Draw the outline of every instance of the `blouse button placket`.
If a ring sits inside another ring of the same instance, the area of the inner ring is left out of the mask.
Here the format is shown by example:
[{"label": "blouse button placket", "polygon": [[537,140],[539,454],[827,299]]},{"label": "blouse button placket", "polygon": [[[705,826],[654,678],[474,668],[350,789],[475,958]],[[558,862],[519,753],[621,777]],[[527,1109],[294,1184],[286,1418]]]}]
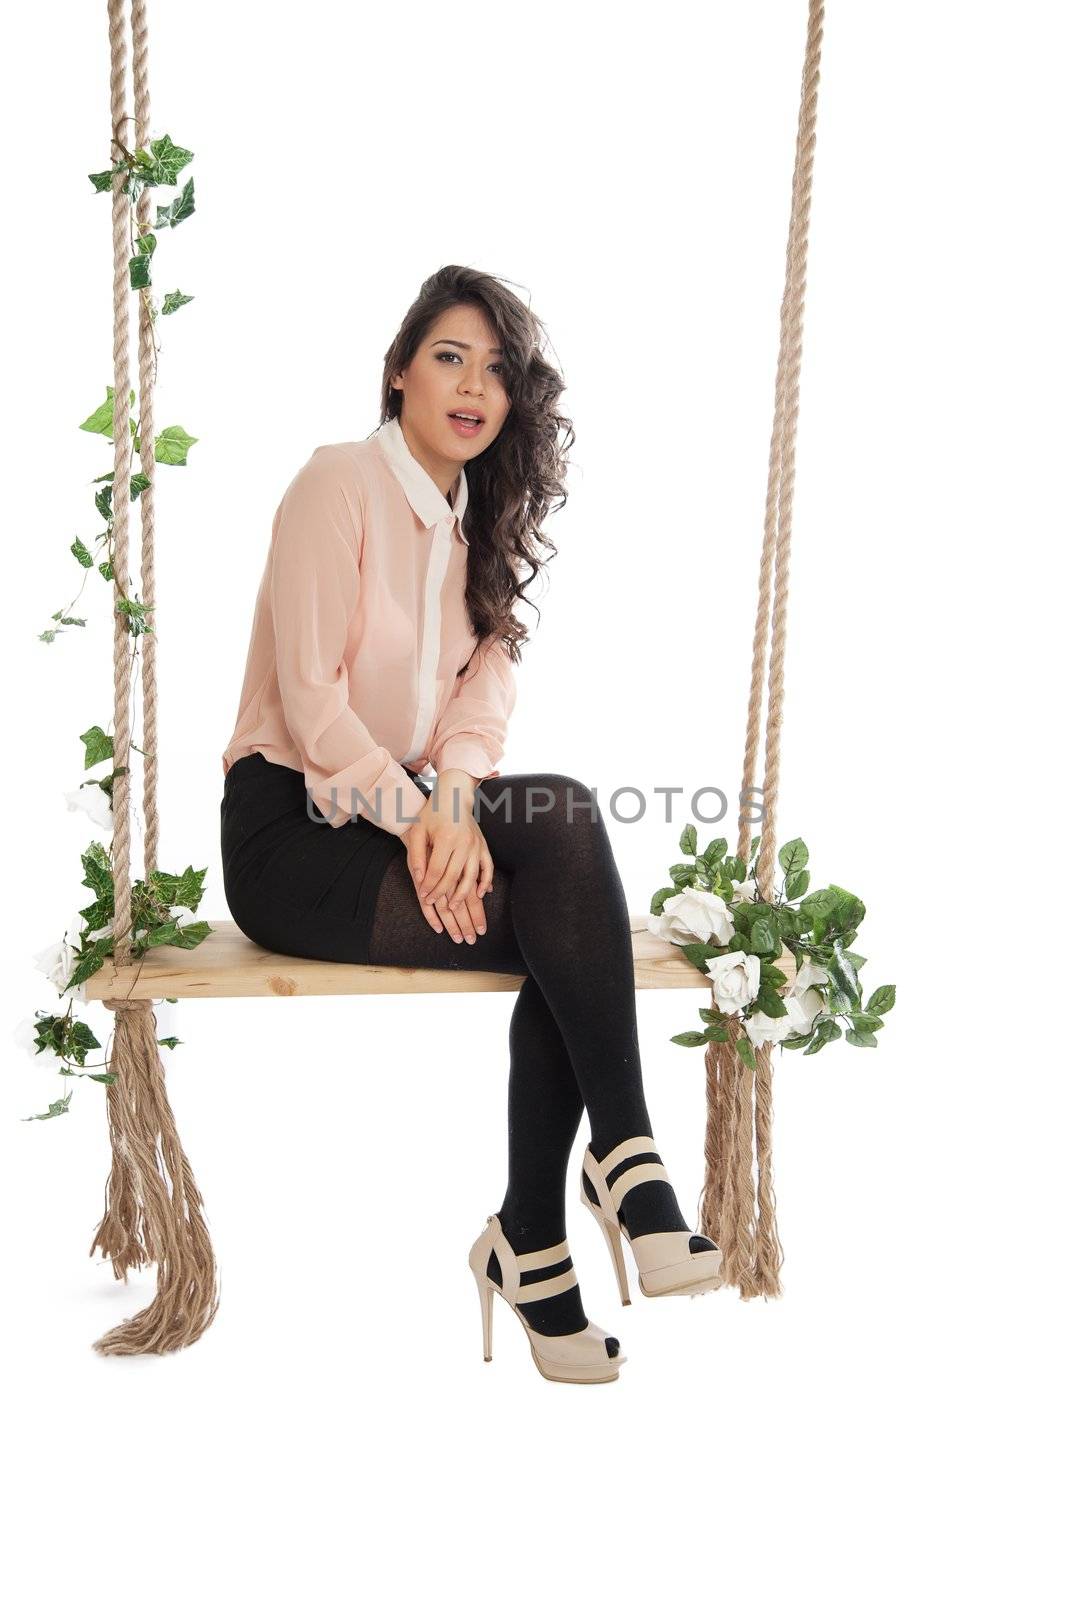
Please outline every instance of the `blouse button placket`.
[{"label": "blouse button placket", "polygon": [[441,641],[441,593],[447,569],[456,518],[453,514],[434,524],[432,534],[433,541],[425,579],[423,621],[417,691],[417,713],[410,747],[402,759],[405,764],[418,759],[424,754],[424,746],[430,734],[436,707],[437,689],[436,683]]}]

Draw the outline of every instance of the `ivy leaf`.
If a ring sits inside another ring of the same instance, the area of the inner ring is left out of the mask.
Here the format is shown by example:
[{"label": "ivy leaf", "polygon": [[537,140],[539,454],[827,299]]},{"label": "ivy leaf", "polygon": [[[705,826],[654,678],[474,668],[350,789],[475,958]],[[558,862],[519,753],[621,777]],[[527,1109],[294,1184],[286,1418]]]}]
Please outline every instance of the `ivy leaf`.
[{"label": "ivy leaf", "polygon": [[94,1081],[100,1082],[106,1084],[114,1083],[117,1079],[117,1074],[112,1072],[85,1074]]},{"label": "ivy leaf", "polygon": [[69,1090],[64,1098],[51,1103],[47,1112],[33,1115],[22,1120],[48,1120],[69,1111],[69,1103],[73,1090]]},{"label": "ivy leaf", "polygon": [[150,255],[137,255],[129,260],[129,278],[130,288],[134,290],[144,289],[151,286],[151,278]]},{"label": "ivy leaf", "polygon": [[167,293],[164,298],[161,310],[161,314],[165,315],[174,313],[183,306],[191,302],[195,297],[176,290]]},{"label": "ivy leaf", "polygon": [[70,548],[72,553],[83,568],[91,568],[94,564],[92,555],[79,537],[76,537]]},{"label": "ivy leaf", "polygon": [[98,725],[94,725],[79,736],[86,748],[84,766],[87,769],[114,755],[112,738]]},{"label": "ivy leaf", "polygon": [[155,228],[175,227],[192,215],[195,211],[194,178],[190,178],[178,196],[169,204],[157,207]]},{"label": "ivy leaf", "polygon": [[145,172],[145,181],[150,184],[171,186],[176,185],[180,172],[193,158],[193,153],[175,144],[168,135],[150,141],[150,153],[142,150],[137,152],[138,164]]},{"label": "ivy leaf", "polygon": [[[114,412],[114,388],[108,384],[107,389],[107,399],[85,420],[78,426],[85,431],[105,435],[113,438]],[[135,399],[135,390],[130,390],[130,405],[133,406]]]},{"label": "ivy leaf", "polygon": [[188,449],[199,439],[188,434],[184,428],[179,425],[172,425],[163,429],[156,439],[155,460],[164,464],[183,466],[187,464]]},{"label": "ivy leaf", "polygon": [[154,870],[149,876],[150,888],[166,906],[183,906],[193,910],[197,909],[204,890],[204,881],[207,869],[193,869],[190,864],[179,877],[159,870]]},{"label": "ivy leaf", "polygon": [[158,1045],[167,1047],[172,1050],[182,1041],[177,1036],[167,1036],[157,1040]]}]

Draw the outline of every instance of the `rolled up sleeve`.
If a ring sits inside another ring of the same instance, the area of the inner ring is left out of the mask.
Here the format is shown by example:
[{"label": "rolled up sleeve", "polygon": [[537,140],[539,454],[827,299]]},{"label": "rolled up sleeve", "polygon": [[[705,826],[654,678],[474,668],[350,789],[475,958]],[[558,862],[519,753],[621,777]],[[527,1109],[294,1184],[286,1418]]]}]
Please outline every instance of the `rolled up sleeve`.
[{"label": "rolled up sleeve", "polygon": [[499,776],[498,763],[503,754],[508,725],[516,700],[516,681],[513,663],[501,641],[494,637],[480,641],[464,673],[458,676],[453,694],[441,714],[428,755],[437,774],[452,769],[464,770],[477,780]]},{"label": "rolled up sleeve", "polygon": [[287,729],[303,765],[307,789],[326,820],[335,828],[360,815],[392,834],[403,835],[428,801],[424,794],[350,706],[345,650],[359,592],[358,553],[361,541],[361,513],[357,490],[340,452],[321,445],[296,476],[284,495],[274,526],[270,581],[278,685]]}]

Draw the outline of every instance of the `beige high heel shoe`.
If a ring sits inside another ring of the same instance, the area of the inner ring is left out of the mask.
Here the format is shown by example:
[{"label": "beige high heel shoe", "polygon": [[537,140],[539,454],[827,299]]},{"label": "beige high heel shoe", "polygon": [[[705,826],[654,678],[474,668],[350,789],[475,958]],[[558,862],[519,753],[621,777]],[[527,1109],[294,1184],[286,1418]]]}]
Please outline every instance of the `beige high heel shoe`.
[{"label": "beige high heel shoe", "polygon": [[[612,1257],[622,1304],[631,1304],[621,1238],[624,1234],[636,1260],[640,1290],[649,1297],[685,1293],[696,1295],[721,1287],[722,1252],[718,1248],[692,1253],[688,1242],[697,1235],[677,1230],[647,1233],[632,1239],[617,1210],[625,1195],[636,1185],[648,1181],[671,1181],[651,1136],[636,1136],[619,1143],[599,1163],[589,1147],[585,1148],[579,1198],[599,1223]],[[622,1162],[635,1155],[653,1156],[657,1159],[638,1162],[608,1183],[609,1174]],[[587,1193],[589,1184],[594,1193],[594,1199]]]},{"label": "beige high heel shoe", "polygon": [[[469,1251],[468,1261],[477,1283],[481,1305],[484,1361],[492,1360],[492,1334],[493,1292],[499,1294],[515,1311],[528,1337],[534,1362],[543,1377],[553,1381],[588,1383],[615,1382],[627,1357],[621,1354],[618,1340],[590,1321],[583,1330],[565,1335],[547,1336],[531,1327],[521,1310],[521,1304],[560,1293],[578,1282],[571,1263],[564,1271],[525,1283],[522,1279],[536,1273],[536,1269],[559,1265],[570,1259],[567,1240],[539,1251],[515,1254],[504,1234],[497,1214],[493,1214]],[[493,1251],[501,1269],[502,1283],[498,1285],[486,1270]],[[616,1347],[617,1353],[610,1355],[608,1341]]]}]

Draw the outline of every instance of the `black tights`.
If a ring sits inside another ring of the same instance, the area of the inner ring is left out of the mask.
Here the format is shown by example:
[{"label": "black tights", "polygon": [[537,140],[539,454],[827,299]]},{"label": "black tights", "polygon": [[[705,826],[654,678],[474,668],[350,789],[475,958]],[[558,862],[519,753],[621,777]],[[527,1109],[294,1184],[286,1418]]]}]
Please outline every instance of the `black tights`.
[{"label": "black tights", "polygon": [[[592,1152],[598,1160],[629,1136],[653,1134],[644,1094],[638,1040],[631,938],[626,901],[604,821],[591,790],[577,780],[553,773],[486,778],[478,787],[475,815],[494,862],[493,892],[483,899],[488,930],[471,944],[455,942],[447,930],[437,934],[425,919],[404,853],[390,863],[380,884],[370,944],[370,964],[528,973],[516,999],[510,1026],[511,1065],[508,1094],[508,1187],[498,1215],[506,1237],[518,1253],[545,1248],[565,1238],[565,1186],[568,1160],[584,1107],[588,1110]],[[686,1227],[670,1188],[654,1182],[629,1191],[626,1224],[634,1236],[655,1227]],[[641,1222],[636,1208],[657,1195],[657,1209]]]}]

